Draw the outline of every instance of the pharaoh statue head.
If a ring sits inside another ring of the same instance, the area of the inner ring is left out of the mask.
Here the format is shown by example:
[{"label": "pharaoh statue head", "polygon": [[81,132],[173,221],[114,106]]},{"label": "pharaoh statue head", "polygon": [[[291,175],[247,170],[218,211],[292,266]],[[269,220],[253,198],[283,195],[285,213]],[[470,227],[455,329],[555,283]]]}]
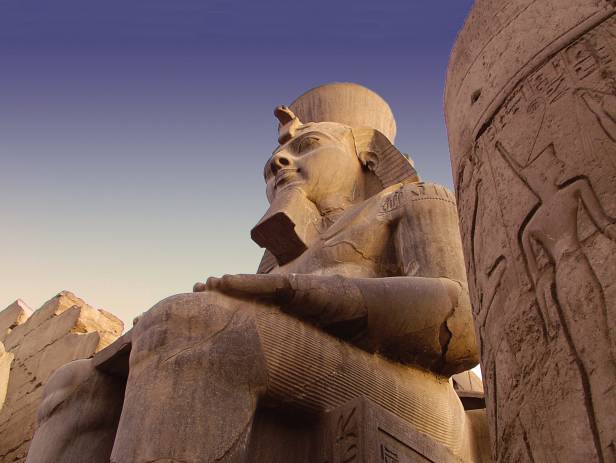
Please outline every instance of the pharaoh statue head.
[{"label": "pharaoh statue head", "polygon": [[310,90],[299,97],[289,106],[278,106],[274,113],[279,122],[279,145],[265,165],[264,172],[270,209],[251,233],[253,240],[270,251],[281,265],[300,255],[327,223],[331,223],[336,214],[349,206],[362,201],[392,185],[404,181],[419,181],[411,160],[393,145],[396,131],[395,120],[388,104],[377,94],[362,86],[350,83],[331,83]]}]

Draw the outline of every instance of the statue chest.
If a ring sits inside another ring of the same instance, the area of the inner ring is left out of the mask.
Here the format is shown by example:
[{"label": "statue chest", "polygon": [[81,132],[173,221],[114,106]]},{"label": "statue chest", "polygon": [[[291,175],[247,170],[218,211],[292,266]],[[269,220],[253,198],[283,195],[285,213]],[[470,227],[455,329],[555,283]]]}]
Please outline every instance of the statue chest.
[{"label": "statue chest", "polygon": [[305,273],[326,275],[333,274],[356,277],[380,277],[396,275],[398,271],[392,237],[392,228],[389,223],[377,219],[375,209],[369,205],[364,205],[368,207],[363,207],[344,215],[333,225],[299,257],[276,270],[276,273]]}]

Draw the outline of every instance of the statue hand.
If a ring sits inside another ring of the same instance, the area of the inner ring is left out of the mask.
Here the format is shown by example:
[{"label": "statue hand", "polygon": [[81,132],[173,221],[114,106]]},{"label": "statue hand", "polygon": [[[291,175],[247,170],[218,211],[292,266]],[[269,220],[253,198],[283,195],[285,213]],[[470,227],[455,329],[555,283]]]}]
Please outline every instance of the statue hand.
[{"label": "statue hand", "polygon": [[235,275],[225,275],[220,278],[214,277],[209,277],[206,283],[197,283],[193,289],[195,292],[210,291],[215,291],[230,295],[241,297],[245,297],[281,299],[287,296],[291,291],[290,283],[286,275],[270,274],[239,274]]}]

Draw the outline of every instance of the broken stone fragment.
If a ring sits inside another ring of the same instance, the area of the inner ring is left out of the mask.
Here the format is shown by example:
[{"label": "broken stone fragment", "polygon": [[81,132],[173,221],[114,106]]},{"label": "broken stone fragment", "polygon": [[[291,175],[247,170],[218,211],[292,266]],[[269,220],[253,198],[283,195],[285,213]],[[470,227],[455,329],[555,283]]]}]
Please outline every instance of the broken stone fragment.
[{"label": "broken stone fragment", "polygon": [[2,410],[6,397],[9,379],[11,365],[14,355],[10,353],[5,351],[4,345],[0,341],[0,410]]},{"label": "broken stone fragment", "polygon": [[33,312],[19,299],[0,313],[0,370],[0,462],[24,462],[36,427],[36,413],[42,399],[44,386],[55,371],[67,363],[77,359],[89,358],[96,352],[113,342],[123,332],[123,323],[110,313],[92,307],[70,292],[62,291]]},{"label": "broken stone fragment", "polygon": [[31,315],[33,311],[20,299],[18,299],[7,307],[7,308],[0,312],[0,342],[3,342],[10,332],[19,325],[23,324]]}]

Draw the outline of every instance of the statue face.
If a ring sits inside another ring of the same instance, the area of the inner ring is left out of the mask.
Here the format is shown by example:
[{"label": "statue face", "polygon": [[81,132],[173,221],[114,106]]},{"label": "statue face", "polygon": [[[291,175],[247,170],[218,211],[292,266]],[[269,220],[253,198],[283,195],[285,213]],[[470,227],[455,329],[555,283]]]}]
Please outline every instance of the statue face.
[{"label": "statue face", "polygon": [[321,129],[316,124],[312,127],[308,127],[275,151],[265,166],[264,173],[267,186],[267,197],[271,202],[276,195],[290,187],[297,187],[303,190],[307,197],[318,206],[326,204],[330,207],[335,207],[336,201],[353,202],[360,193],[361,177],[363,173],[361,163],[357,157],[352,142],[344,137],[337,137]]}]

